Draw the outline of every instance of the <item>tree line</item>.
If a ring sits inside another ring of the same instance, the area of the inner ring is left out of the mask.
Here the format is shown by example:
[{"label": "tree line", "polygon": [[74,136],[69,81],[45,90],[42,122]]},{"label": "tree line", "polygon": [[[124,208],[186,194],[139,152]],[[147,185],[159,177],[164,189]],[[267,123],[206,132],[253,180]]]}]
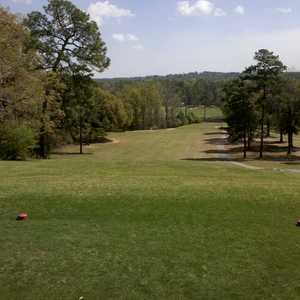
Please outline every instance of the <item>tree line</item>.
[{"label": "tree line", "polygon": [[21,18],[0,7],[0,159],[24,159],[30,155],[41,158],[48,158],[53,147],[71,143],[77,143],[82,154],[84,144],[103,141],[108,130],[135,130],[174,127],[202,121],[187,107],[218,105],[222,88],[219,83],[203,79],[168,79],[152,78],[146,81],[129,81],[111,85],[106,83],[94,81],[93,77],[95,72],[102,72],[110,66],[110,60],[107,56],[107,50],[99,29],[96,23],[92,21],[87,13],[81,10],[68,0],[49,0],[42,12],[34,11]]},{"label": "tree line", "polygon": [[244,158],[247,158],[247,151],[251,150],[252,146],[257,138],[259,141],[259,158],[263,158],[265,146],[265,138],[270,137],[271,130],[278,133],[280,143],[284,143],[284,135],[286,135],[288,144],[287,150],[287,154],[291,155],[294,149],[293,136],[298,132],[300,124],[300,81],[291,76],[287,76],[286,72],[287,68],[282,62],[279,57],[272,52],[266,49],[261,49],[256,52],[254,57],[256,64],[248,67],[242,72],[238,78],[227,83],[224,88],[223,109],[228,127],[229,138],[233,141],[243,141],[243,146]]}]

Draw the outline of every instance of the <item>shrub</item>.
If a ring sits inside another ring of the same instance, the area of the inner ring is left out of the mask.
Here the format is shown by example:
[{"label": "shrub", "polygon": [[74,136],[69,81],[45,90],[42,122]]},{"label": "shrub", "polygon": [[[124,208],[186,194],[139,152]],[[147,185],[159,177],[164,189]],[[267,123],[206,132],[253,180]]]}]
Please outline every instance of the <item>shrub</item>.
[{"label": "shrub", "polygon": [[189,124],[200,123],[201,123],[201,119],[192,111],[189,111],[187,115],[187,119]]},{"label": "shrub", "polygon": [[194,112],[190,111],[187,112],[187,116],[181,109],[177,115],[177,126],[181,126],[189,124],[200,123],[201,123],[201,120]]},{"label": "shrub", "polygon": [[188,124],[188,122],[185,116],[185,114],[181,109],[177,115],[177,126],[182,126]]},{"label": "shrub", "polygon": [[85,142],[89,144],[90,143],[97,143],[105,141],[106,133],[104,129],[102,128],[92,128],[89,133],[86,141]]},{"label": "shrub", "polygon": [[0,159],[7,160],[24,160],[31,155],[34,148],[36,144],[35,137],[34,133],[32,129],[24,125],[14,126],[4,125],[0,130]]}]

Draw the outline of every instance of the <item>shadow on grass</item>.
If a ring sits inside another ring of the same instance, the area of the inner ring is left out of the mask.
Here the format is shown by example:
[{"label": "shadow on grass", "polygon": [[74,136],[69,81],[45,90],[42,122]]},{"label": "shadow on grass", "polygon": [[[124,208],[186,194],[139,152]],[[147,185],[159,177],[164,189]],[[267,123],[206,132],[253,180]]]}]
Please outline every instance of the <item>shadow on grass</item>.
[{"label": "shadow on grass", "polygon": [[241,157],[239,158],[214,157],[210,158],[183,158],[182,160],[188,161],[211,162],[241,162],[260,161],[264,161],[271,162],[269,161],[277,162],[281,162],[288,165],[300,165],[300,158],[295,156],[288,157],[286,156],[277,157],[271,156],[264,156],[263,160],[258,158],[260,157],[253,158],[249,158],[245,159]]},{"label": "shadow on grass", "polygon": [[207,136],[216,135],[224,135],[225,133],[221,131],[217,131],[219,132],[210,132],[203,134]]},{"label": "shadow on grass", "polygon": [[78,152],[52,152],[51,155],[67,156],[84,156],[91,155],[94,154],[90,152],[81,154]]},{"label": "shadow on grass", "polygon": [[222,145],[227,144],[227,140],[225,137],[225,139],[221,137],[219,138],[211,138],[203,140],[208,144],[217,145]]},{"label": "shadow on grass", "polygon": [[[264,152],[277,153],[281,152],[285,152],[286,153],[288,149],[288,147],[279,143],[270,142],[266,142],[264,145]],[[259,150],[259,144],[254,144],[249,152],[258,152]],[[295,153],[300,151],[300,147],[294,147],[293,150],[294,154]]]},{"label": "shadow on grass", "polygon": [[282,162],[286,164],[299,163],[300,165],[300,158],[297,156],[289,156],[285,155],[279,156],[272,156],[266,155],[262,158],[264,159],[255,159],[253,160],[262,161],[267,161]]},{"label": "shadow on grass", "polygon": [[224,123],[224,118],[222,117],[211,117],[209,118],[208,118],[204,121],[207,123]]},{"label": "shadow on grass", "polygon": [[284,162],[284,164],[289,165],[300,165],[300,159],[298,158],[299,159],[295,158],[293,158],[288,161]]},{"label": "shadow on grass", "polygon": [[244,159],[240,158],[235,159],[227,158],[216,157],[214,158],[184,158],[180,160],[188,161],[192,161],[207,162],[240,162],[245,161]]},{"label": "shadow on grass", "polygon": [[229,149],[212,149],[204,151],[204,153],[209,154],[218,154],[222,155],[226,154],[228,155],[232,154],[243,153],[242,149],[236,148],[231,148]]}]

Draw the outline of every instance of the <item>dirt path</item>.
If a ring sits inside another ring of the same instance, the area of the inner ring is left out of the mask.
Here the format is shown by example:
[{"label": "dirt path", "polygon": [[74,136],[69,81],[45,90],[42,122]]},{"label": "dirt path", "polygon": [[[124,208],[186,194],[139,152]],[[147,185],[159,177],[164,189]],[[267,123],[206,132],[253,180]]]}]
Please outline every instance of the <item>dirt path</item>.
[{"label": "dirt path", "polygon": [[[217,145],[217,150],[220,150],[221,153],[217,154],[217,158],[224,160],[224,163],[226,163],[240,167],[251,170],[264,170],[264,168],[260,167],[252,166],[245,163],[234,161],[232,159],[230,155],[231,154],[226,153],[227,135],[225,134],[224,134],[220,137],[225,141],[222,143]],[[289,169],[273,168],[272,171],[277,172],[283,172],[296,174],[300,174],[300,170],[298,169]]]},{"label": "dirt path", "polygon": [[[224,133],[221,138],[225,141],[221,144],[217,145],[217,149],[225,153],[220,153],[218,154],[218,158],[225,160],[225,162],[233,165],[251,170],[262,170],[263,168],[253,166],[245,164],[245,163],[238,162],[231,160],[231,158],[230,154],[226,153],[225,154],[226,146],[225,148],[227,137],[226,133],[225,135]],[[300,171],[299,172],[300,174]]]}]

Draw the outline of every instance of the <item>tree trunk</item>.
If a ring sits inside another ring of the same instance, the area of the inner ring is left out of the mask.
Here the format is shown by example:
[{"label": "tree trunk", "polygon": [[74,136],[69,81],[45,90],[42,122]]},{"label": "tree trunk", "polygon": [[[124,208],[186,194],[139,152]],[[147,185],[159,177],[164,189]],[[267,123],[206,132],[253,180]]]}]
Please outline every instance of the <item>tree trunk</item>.
[{"label": "tree trunk", "polygon": [[267,123],[267,133],[266,137],[270,137],[270,121],[268,118]]},{"label": "tree trunk", "polygon": [[247,148],[248,151],[252,150],[251,149],[251,145],[252,135],[250,129],[248,132]]},{"label": "tree trunk", "polygon": [[[45,99],[42,106],[42,111],[41,124],[39,136],[39,154],[40,158],[45,159],[48,157],[47,145],[47,137],[45,119],[45,115],[47,111],[48,104],[46,99]],[[46,92],[46,97],[47,95],[47,90]]]},{"label": "tree trunk", "polygon": [[283,143],[284,142],[283,137],[283,129],[280,129],[280,143]]},{"label": "tree trunk", "polygon": [[265,111],[265,106],[263,103],[262,107],[262,111],[261,124],[260,143],[260,154],[259,158],[261,159],[263,158],[264,142],[264,127]]},{"label": "tree trunk", "polygon": [[82,112],[80,107],[80,113],[79,128],[79,134],[80,150],[80,154],[83,154],[83,140],[82,131],[83,127]]},{"label": "tree trunk", "polygon": [[288,131],[288,155],[291,155],[292,151],[292,142],[293,144],[292,137],[292,131],[290,128]]},{"label": "tree trunk", "polygon": [[82,126],[80,123],[80,154],[83,154],[83,147],[82,132]]},{"label": "tree trunk", "polygon": [[243,152],[244,156],[243,156],[245,160],[247,157],[247,134],[245,129],[244,131],[244,135],[243,139],[244,141],[244,145]]},{"label": "tree trunk", "polygon": [[169,120],[169,108],[167,104],[165,105],[165,109],[166,117],[165,115],[166,124],[166,128],[169,128],[170,123]]},{"label": "tree trunk", "polygon": [[39,144],[39,154],[40,158],[45,159],[47,158],[46,149],[46,137],[44,124],[43,124],[40,129]]},{"label": "tree trunk", "polygon": [[144,131],[146,128],[146,114],[145,116],[146,112],[143,108],[142,115],[142,126]]},{"label": "tree trunk", "polygon": [[[293,148],[293,133],[292,122],[291,124],[290,122],[288,129],[288,155],[292,154]],[[290,106],[289,108],[289,121],[291,122],[292,118],[292,112]]]},{"label": "tree trunk", "polygon": [[204,121],[205,122],[207,118],[207,108],[205,104],[204,106],[204,113],[203,117]]}]

